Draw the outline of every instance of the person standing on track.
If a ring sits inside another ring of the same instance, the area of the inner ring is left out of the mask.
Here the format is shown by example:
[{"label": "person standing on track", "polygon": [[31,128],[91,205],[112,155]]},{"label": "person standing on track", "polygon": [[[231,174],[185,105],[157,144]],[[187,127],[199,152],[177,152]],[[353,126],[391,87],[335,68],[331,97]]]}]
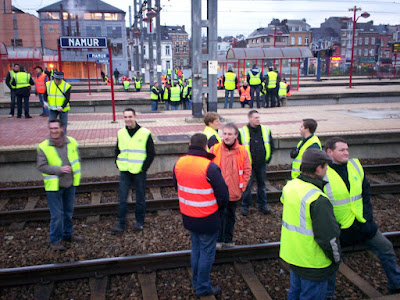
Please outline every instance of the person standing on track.
[{"label": "person standing on track", "polygon": [[191,138],[189,146],[188,154],[182,157],[176,162],[173,172],[173,178],[174,184],[178,192],[180,210],[182,214],[183,222],[184,227],[189,230],[192,244],[191,257],[192,281],[197,296],[218,295],[221,291],[220,287],[211,285],[210,274],[215,255],[217,239],[221,224],[221,212],[227,204],[229,200],[229,195],[228,188],[221,174],[221,170],[216,164],[210,161],[214,158],[214,155],[206,151],[207,143],[207,138],[204,134],[196,133]]},{"label": "person standing on track", "polygon": [[[364,171],[358,159],[349,159],[349,148],[347,142],[343,139],[339,137],[333,137],[326,141],[325,148],[328,155],[332,158],[333,162],[329,164],[325,179],[328,181],[324,188],[325,193],[327,194],[333,205],[335,216],[341,227],[340,241],[343,246],[354,246],[358,244],[363,244],[377,255],[387,276],[389,293],[393,294],[400,292],[400,271],[397,264],[397,259],[392,244],[379,230],[373,218],[370,185],[364,174]],[[329,293],[328,296],[333,298],[335,286],[333,280],[328,288]]]},{"label": "person standing on track", "polygon": [[37,151],[37,168],[42,174],[44,178],[44,185],[51,217],[50,224],[50,245],[53,250],[65,251],[65,247],[61,243],[62,240],[68,242],[83,242],[83,237],[73,234],[73,224],[72,220],[75,198],[75,187],[79,186],[81,177],[81,167],[77,141],[73,138],[65,135],[61,120],[51,120],[48,125],[50,137],[38,145]]},{"label": "person standing on track", "polygon": [[302,156],[305,151],[310,148],[322,149],[320,141],[318,137],[314,134],[316,130],[318,123],[313,119],[303,119],[302,123],[300,127],[300,133],[302,138],[297,145],[296,148],[293,148],[290,153],[290,157],[293,158],[291,175],[292,179],[296,178],[300,173],[300,168]]},{"label": "person standing on track", "polygon": [[323,179],[326,173],[328,163],[332,160],[326,153],[318,149],[308,149],[302,157],[301,174],[296,178],[288,182],[284,187],[282,191],[281,201],[283,205],[281,234],[280,257],[290,265],[290,287],[287,300],[304,299],[325,300],[329,281],[335,280],[335,275],[341,260],[341,250],[339,240],[340,228],[335,218],[332,205],[327,196],[322,190],[325,183]]},{"label": "person standing on track", "polygon": [[242,198],[242,194],[246,190],[251,174],[251,165],[248,154],[245,147],[239,144],[238,139],[239,131],[235,124],[229,123],[223,127],[223,142],[214,145],[209,151],[215,155],[213,162],[221,168],[222,175],[229,189],[229,202],[223,213],[222,225],[221,227],[217,245],[217,249],[234,247],[235,243],[233,241],[233,235],[236,216],[236,210],[238,201]]},{"label": "person standing on track", "polygon": [[124,231],[126,226],[126,216],[128,209],[127,200],[130,188],[133,184],[136,194],[136,205],[135,210],[136,224],[133,230],[138,231],[143,230],[146,210],[145,194],[146,186],[146,173],[154,159],[155,153],[154,144],[151,133],[148,129],[140,126],[136,121],[136,112],[131,108],[126,108],[123,113],[125,127],[119,130],[115,152],[117,166],[120,172],[119,187],[119,198],[118,217],[119,221],[117,225],[110,230],[116,233]]}]

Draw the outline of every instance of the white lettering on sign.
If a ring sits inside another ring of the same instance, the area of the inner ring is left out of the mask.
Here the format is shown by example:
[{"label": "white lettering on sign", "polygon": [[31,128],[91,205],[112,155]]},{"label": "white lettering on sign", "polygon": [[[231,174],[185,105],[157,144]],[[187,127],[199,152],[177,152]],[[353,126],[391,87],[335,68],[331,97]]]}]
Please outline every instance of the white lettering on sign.
[{"label": "white lettering on sign", "polygon": [[70,38],[68,39],[69,47],[99,47],[99,41],[98,39],[86,38]]}]

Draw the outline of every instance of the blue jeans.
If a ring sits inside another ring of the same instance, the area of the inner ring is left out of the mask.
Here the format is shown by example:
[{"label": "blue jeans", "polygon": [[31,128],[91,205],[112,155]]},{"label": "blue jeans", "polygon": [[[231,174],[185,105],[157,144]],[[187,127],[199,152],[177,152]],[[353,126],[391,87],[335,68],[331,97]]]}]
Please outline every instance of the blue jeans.
[{"label": "blue jeans", "polygon": [[47,107],[44,104],[44,95],[45,94],[41,93],[36,94],[38,95],[40,103],[41,103],[42,109],[42,114],[46,115],[47,116],[49,115],[49,111]]},{"label": "blue jeans", "polygon": [[229,108],[232,108],[233,104],[234,90],[226,90],[225,88],[225,97],[224,108],[227,108],[228,102],[228,98],[230,93],[230,97]]},{"label": "blue jeans", "polygon": [[158,107],[158,100],[151,100],[151,110],[153,111],[157,111]]},{"label": "blue jeans", "polygon": [[165,100],[165,110],[169,110],[170,106],[170,102],[167,100]]},{"label": "blue jeans", "polygon": [[24,111],[25,117],[29,116],[29,95],[27,96],[17,95],[17,116],[21,117],[22,113],[22,97],[24,100]]},{"label": "blue jeans", "polygon": [[266,186],[265,182],[266,178],[266,171],[267,167],[265,163],[264,164],[260,164],[256,166],[252,164],[252,173],[247,187],[242,197],[242,209],[247,210],[249,206],[250,206],[252,202],[252,198],[251,191],[253,185],[254,177],[256,178],[257,186],[257,204],[259,209],[263,209],[267,207],[267,203]]},{"label": "blue jeans", "polygon": [[276,107],[276,90],[274,89],[267,89],[267,97],[270,101],[270,107]]},{"label": "blue jeans", "polygon": [[313,281],[304,279],[297,275],[291,270],[290,273],[290,287],[287,300],[325,300],[326,294],[328,284],[328,280],[318,281]]},{"label": "blue jeans", "polygon": [[49,121],[51,121],[57,119],[57,116],[59,116],[59,118],[62,123],[64,127],[64,131],[65,135],[67,133],[68,117],[68,111],[64,112],[60,112],[56,110],[49,110]]},{"label": "blue jeans", "polygon": [[179,110],[179,102],[171,102],[171,110]]},{"label": "blue jeans", "polygon": [[10,108],[10,115],[14,116],[15,105],[16,95],[16,94],[15,90],[11,90],[10,93],[10,101],[11,99]]},{"label": "blue jeans", "polygon": [[51,217],[50,224],[50,245],[60,241],[62,239],[66,239],[71,237],[73,233],[73,226],[72,219],[74,206],[75,196],[75,186],[72,186],[68,188],[59,188],[59,191],[48,191],[46,192],[49,209]]},{"label": "blue jeans", "polygon": [[260,98],[260,92],[261,86],[259,85],[254,85],[256,86],[250,85],[251,89],[250,91],[251,95],[250,108],[253,108],[254,97],[254,93],[256,93],[256,96],[257,108],[259,108],[261,107]]},{"label": "blue jeans", "polygon": [[145,195],[146,181],[146,173],[142,172],[135,174],[125,171],[120,171],[119,188],[119,203],[118,212],[119,226],[124,229],[126,224],[126,215],[128,211],[127,199],[129,192],[129,190],[133,184],[135,190],[136,198],[136,205],[135,210],[136,224],[139,226],[143,226],[144,224],[146,209]]},{"label": "blue jeans", "polygon": [[197,295],[202,295],[211,291],[211,287],[210,274],[213,262],[215,258],[217,237],[218,237],[218,232],[213,233],[209,234],[202,234],[196,233],[191,231],[191,240],[192,244],[191,257],[191,266],[193,275],[192,278],[192,283]]},{"label": "blue jeans", "polygon": [[219,233],[218,242],[223,243],[231,243],[233,240],[233,236],[235,221],[236,213],[237,201],[229,201],[226,207],[224,208],[221,227]]}]

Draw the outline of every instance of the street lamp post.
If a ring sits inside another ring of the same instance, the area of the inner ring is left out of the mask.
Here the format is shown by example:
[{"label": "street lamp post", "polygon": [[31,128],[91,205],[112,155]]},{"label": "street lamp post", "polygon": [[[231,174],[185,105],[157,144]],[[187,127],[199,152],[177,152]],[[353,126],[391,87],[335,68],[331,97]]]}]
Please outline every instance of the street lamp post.
[{"label": "street lamp post", "polygon": [[[357,11],[361,11],[361,8],[357,8],[355,5],[354,8],[350,8],[349,11],[354,11],[354,14],[352,22],[353,22],[352,27],[353,25],[352,32],[352,45],[351,58],[350,73],[349,84],[349,88],[352,88],[352,77],[353,67],[354,51],[355,33],[356,23],[358,19],[360,16],[356,18],[356,13]],[[371,15],[369,13],[365,12],[364,11],[361,15],[361,17],[366,18],[367,18]]]}]

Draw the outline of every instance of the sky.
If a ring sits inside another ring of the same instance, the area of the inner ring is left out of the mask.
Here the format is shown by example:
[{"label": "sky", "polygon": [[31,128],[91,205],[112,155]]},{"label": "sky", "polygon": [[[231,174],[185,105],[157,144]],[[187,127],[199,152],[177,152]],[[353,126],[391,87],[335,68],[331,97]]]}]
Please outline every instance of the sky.
[{"label": "sky", "polygon": [[[319,27],[322,22],[331,16],[344,17],[352,17],[354,13],[347,10],[353,6],[362,7],[362,11],[358,11],[357,17],[364,11],[368,12],[371,16],[367,19],[360,18],[358,22],[365,22],[373,20],[375,25],[382,24],[386,24],[395,25],[400,24],[400,0],[361,0],[357,1],[341,0],[330,1],[316,0],[310,0],[306,1],[298,0],[274,0],[270,1],[264,0],[218,0],[218,35],[221,36],[244,34],[246,36],[259,27],[265,27],[271,22],[272,18],[285,19],[301,19],[305,18],[308,24],[312,27]],[[185,25],[187,31],[191,36],[191,0],[161,0],[161,24],[174,26],[177,25]],[[37,15],[36,10],[59,1],[55,0],[12,0],[13,5],[26,12]],[[127,27],[129,25],[129,5],[133,6],[133,0],[102,0],[126,12]],[[202,14],[204,19],[206,15],[206,5],[207,1],[201,0],[203,5]],[[152,0],[153,7],[156,1]]]}]

